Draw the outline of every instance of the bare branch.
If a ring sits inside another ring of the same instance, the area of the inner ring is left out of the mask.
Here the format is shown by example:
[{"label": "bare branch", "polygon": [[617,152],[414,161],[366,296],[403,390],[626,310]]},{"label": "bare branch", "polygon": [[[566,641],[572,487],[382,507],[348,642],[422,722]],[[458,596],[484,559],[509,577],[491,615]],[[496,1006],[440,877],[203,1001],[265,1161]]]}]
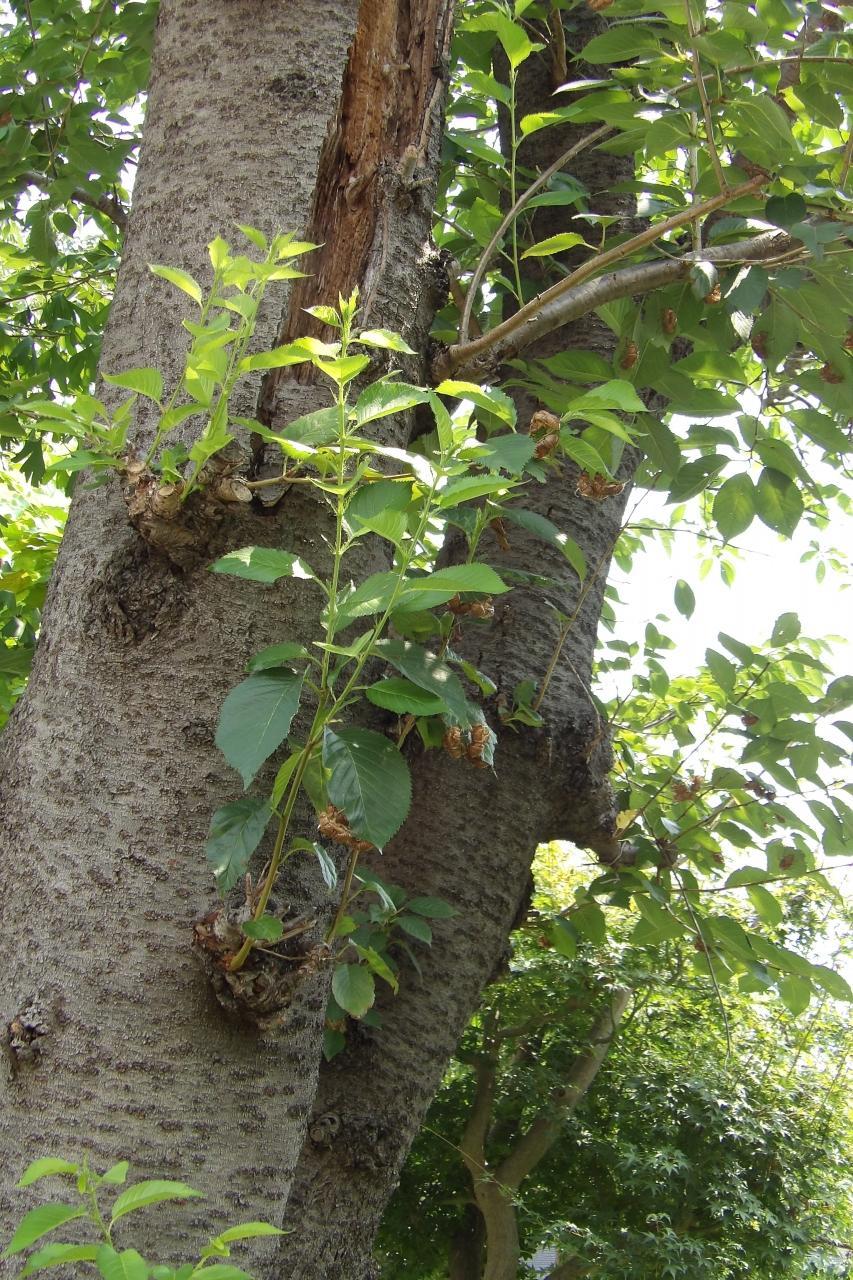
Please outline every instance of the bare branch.
[{"label": "bare branch", "polygon": [[538,339],[607,303],[623,297],[645,294],[686,277],[697,259],[722,264],[767,262],[802,250],[801,242],[787,233],[773,230],[746,240],[709,248],[675,257],[625,267],[556,294],[550,289],[508,321],[468,344],[452,346],[436,360],[433,372],[436,381],[450,376],[479,381]]},{"label": "bare branch", "polygon": [[[116,196],[106,193],[96,197],[77,187],[72,191],[69,198],[76,203],[95,210],[105,215],[124,233],[127,227],[128,213]],[[47,192],[51,184],[47,176],[33,171],[24,171],[20,176],[21,181]]]},{"label": "bare branch", "polygon": [[558,1138],[563,1122],[573,1112],[592,1084],[607,1056],[630,999],[630,991],[624,988],[616,988],[606,1006],[591,1028],[588,1048],[575,1060],[564,1086],[548,1106],[542,1110],[495,1171],[495,1181],[503,1188],[517,1188],[550,1149]]}]

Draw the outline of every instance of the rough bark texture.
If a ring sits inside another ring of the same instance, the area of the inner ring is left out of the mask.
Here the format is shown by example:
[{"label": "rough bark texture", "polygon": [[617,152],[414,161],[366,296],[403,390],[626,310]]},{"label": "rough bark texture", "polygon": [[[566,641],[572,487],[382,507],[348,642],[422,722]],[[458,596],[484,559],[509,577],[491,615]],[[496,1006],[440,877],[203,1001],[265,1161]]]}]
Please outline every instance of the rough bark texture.
[{"label": "rough bark texture", "polygon": [[[547,728],[503,733],[497,775],[409,747],[416,782],[413,816],[381,863],[380,874],[413,890],[450,898],[461,914],[439,925],[421,977],[404,968],[399,999],[382,1000],[383,1029],[354,1028],[347,1052],[315,1078],[324,982],[306,983],[286,1029],[261,1036],[227,1021],[188,952],[189,927],[213,902],[202,847],[212,809],[238,794],[237,780],[212,746],[219,706],[252,652],[278,639],[305,639],[316,607],[305,583],[267,589],[209,575],[202,566],[226,549],[256,543],[284,546],[314,562],[321,558],[318,506],[296,491],[270,516],[226,516],[197,569],[179,572],[149,550],[131,528],[116,485],[77,494],[52,588],[32,684],[4,735],[3,857],[0,875],[7,957],[0,985],[2,1023],[23,1025],[30,1045],[10,1052],[10,1074],[0,1087],[0,1134],[16,1165],[37,1154],[90,1152],[98,1164],[129,1155],[146,1173],[177,1174],[202,1187],[226,1218],[276,1217],[314,1103],[288,1216],[295,1229],[278,1258],[277,1275],[305,1280],[366,1280],[374,1233],[406,1152],[483,986],[505,958],[507,935],[523,901],[536,842],[560,834],[586,841],[609,830],[608,747],[587,691],[606,563],[620,524],[623,498],[581,505],[564,474],[527,500],[575,537],[597,572],[584,592],[559,555],[517,531],[508,552],[484,548],[497,567],[513,564],[555,576],[552,603],[577,618],[542,710]],[[350,187],[340,147],[322,144],[342,127],[339,93],[351,36],[377,16],[397,23],[392,55],[417,31],[409,62],[424,80],[406,99],[406,130],[384,132],[372,189],[371,235],[359,247],[371,323],[401,329],[420,351],[440,284],[425,244],[439,139],[435,127],[447,15],[445,3],[373,4],[367,0],[166,0],[161,14],[144,148],[126,251],[102,366],[107,372],[149,363],[174,376],[181,356],[181,296],[146,273],[146,262],[167,261],[208,279],[204,244],[239,220],[267,231],[307,227],[318,169],[333,212]],[[510,698],[517,679],[542,675],[553,650],[557,627],[540,593],[520,589],[466,646]],[[265,412],[278,421],[318,406],[320,390],[290,381],[266,387]],[[157,1219],[157,1238],[167,1255],[207,1214],[192,1207]],[[325,907],[318,874],[309,869],[286,887],[292,909]],[[274,344],[282,299],[270,295],[257,346]],[[20,1215],[20,1197],[4,1192],[0,1207],[7,1225]],[[418,155],[414,175],[400,174],[398,160],[410,145]],[[331,255],[327,280],[346,279],[339,257]],[[236,411],[254,412],[254,390]]]},{"label": "rough bark texture", "polygon": [[[538,842],[558,836],[612,850],[613,801],[608,788],[609,742],[589,694],[593,652],[609,558],[621,526],[627,490],[600,504],[579,499],[575,491],[576,472],[567,469],[526,492],[522,505],[547,515],[582,547],[592,573],[583,588],[559,552],[510,526],[510,550],[500,551],[497,540],[484,542],[478,556],[501,568],[512,567],[547,575],[555,581],[547,592],[519,587],[497,603],[493,624],[475,630],[459,648],[498,684],[497,698],[509,698],[520,679],[541,677],[553,653],[559,628],[544,596],[566,615],[577,614],[541,709],[546,728],[502,731],[494,775],[411,746],[414,798],[410,819],[377,868],[383,878],[418,893],[435,894],[454,902],[461,914],[438,924],[432,949],[421,962],[421,976],[404,965],[399,996],[380,999],[382,1029],[355,1028],[344,1053],[321,1069],[314,1116],[334,1116],[334,1137],[306,1142],[285,1219],[296,1229],[281,1255],[281,1280],[367,1280],[377,1274],[370,1247],[405,1156],[452,1052],[484,986],[507,959],[507,939],[527,890],[531,862]],[[532,79],[524,111],[539,109],[551,91],[547,66],[525,64]],[[615,182],[624,162],[596,157],[582,176],[594,187]],[[611,336],[587,325],[574,335],[574,341],[607,349]],[[567,147],[565,136],[556,131],[549,161]],[[497,724],[497,702],[484,708]]]},{"label": "rough bark texture", "polygon": [[[32,680],[3,737],[2,855],[0,885],[6,958],[0,983],[0,1011],[9,1067],[0,1082],[0,1131],[9,1169],[0,1201],[4,1237],[22,1212],[22,1195],[9,1193],[18,1168],[37,1155],[89,1153],[97,1168],[127,1155],[141,1173],[182,1177],[206,1191],[211,1206],[156,1214],[157,1253],[171,1257],[202,1224],[276,1216],[288,1188],[314,1091],[328,972],[307,979],[295,998],[286,1024],[262,1033],[226,1018],[189,951],[191,924],[214,904],[214,892],[202,851],[212,810],[239,795],[239,781],[213,746],[219,707],[255,650],[282,638],[307,640],[318,603],[301,582],[268,589],[212,575],[205,568],[218,553],[252,543],[282,546],[321,563],[318,505],[297,492],[271,516],[226,514],[193,568],[181,573],[148,548],[131,526],[117,483],[77,492],[51,589]],[[142,364],[161,367],[168,387],[182,368],[186,298],[147,272],[147,262],[169,262],[209,281],[206,245],[217,233],[235,240],[234,223],[302,232],[307,224],[324,137],[336,114],[347,51],[359,18],[357,0],[164,0],[158,25],[147,122],[128,238],[101,366],[107,373]],[[377,282],[377,308],[386,289],[400,310],[380,321],[392,326],[403,312],[419,346],[431,313],[422,260],[429,210],[414,202],[385,228],[395,271],[410,282],[400,297],[399,281]],[[291,912],[329,910],[319,873],[306,863],[285,887]],[[256,338],[258,348],[275,344],[284,297],[269,291]],[[317,390],[301,388],[288,395],[287,415],[315,407]],[[248,388],[233,411],[253,414],[258,386]],[[141,413],[137,428],[143,439],[153,425]]]}]

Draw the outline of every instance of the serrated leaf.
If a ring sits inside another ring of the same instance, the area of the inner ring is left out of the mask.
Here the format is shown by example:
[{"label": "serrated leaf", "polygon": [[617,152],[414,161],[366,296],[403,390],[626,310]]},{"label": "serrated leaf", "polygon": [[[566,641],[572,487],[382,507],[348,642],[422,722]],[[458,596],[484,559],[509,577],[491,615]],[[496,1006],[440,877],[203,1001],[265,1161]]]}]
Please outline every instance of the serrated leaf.
[{"label": "serrated leaf", "polygon": [[392,331],[384,329],[362,330],[354,341],[363,344],[376,348],[386,349],[411,355],[416,354],[400,335]]},{"label": "serrated leaf", "polygon": [[241,1240],[287,1234],[287,1232],[266,1222],[257,1221],[231,1227],[226,1230],[212,1240],[211,1244],[218,1243],[226,1245]]},{"label": "serrated leaf", "polygon": [[399,829],[407,816],[411,801],[411,780],[405,759],[389,740],[381,734],[364,729],[342,729],[336,732],[326,727],[323,740],[323,765],[330,773],[327,788],[330,801],[345,812],[353,833],[381,849]]},{"label": "serrated leaf", "polygon": [[795,1017],[804,1011],[810,1003],[812,992],[812,985],[807,979],[791,975],[786,975],[777,982],[777,987],[780,997],[785,1005]]},{"label": "serrated leaf", "polygon": [[307,362],[311,359],[311,355],[301,344],[291,343],[277,347],[265,352],[256,353],[241,359],[237,367],[240,372],[281,368]]},{"label": "serrated leaf", "polygon": [[96,1256],[96,1263],[99,1271],[104,1280],[148,1280],[148,1267],[145,1261],[137,1251],[131,1248],[120,1252],[111,1246],[106,1244],[99,1247]]},{"label": "serrated leaf", "polygon": [[255,673],[231,690],[222,706],[215,741],[227,761],[242,775],[244,787],[248,787],[261,765],[279,747],[286,737],[299,704],[304,676],[284,667]]},{"label": "serrated leaf", "polygon": [[80,1169],[78,1165],[59,1158],[45,1157],[31,1162],[16,1185],[20,1188],[26,1187],[47,1176],[64,1175],[76,1175]]},{"label": "serrated leaf", "polygon": [[513,429],[516,424],[517,413],[514,403],[506,393],[497,389],[486,390],[477,384],[464,381],[449,379],[441,382],[435,390],[438,394],[451,396],[470,401],[475,405],[493,414]]},{"label": "serrated leaf", "polygon": [[267,647],[255,654],[248,663],[248,670],[253,672],[289,664],[295,661],[310,659],[310,655],[303,645],[293,642],[285,642]]},{"label": "serrated leaf", "polygon": [[116,1199],[112,1208],[111,1223],[115,1222],[126,1215],[148,1206],[171,1200],[181,1199],[204,1198],[201,1193],[179,1181],[154,1179],[143,1181],[129,1188]]},{"label": "serrated leaf", "polygon": [[766,467],[762,470],[755,492],[755,509],[760,519],[770,528],[788,537],[792,536],[803,512],[803,502],[799,489],[792,479],[781,472]]},{"label": "serrated leaf", "polygon": [[3,1252],[2,1257],[10,1257],[20,1252],[51,1231],[68,1222],[85,1216],[87,1211],[78,1205],[58,1204],[49,1204],[35,1208],[26,1214],[16,1230],[9,1244]]},{"label": "serrated leaf", "polygon": [[282,920],[269,915],[264,915],[256,919],[243,922],[242,929],[245,936],[258,941],[278,942],[284,933]]},{"label": "serrated leaf", "polygon": [[538,513],[520,508],[509,506],[501,512],[501,517],[524,528],[547,543],[558,548],[577,574],[581,582],[585,579],[587,571],[586,559],[581,549],[573,539],[559,530],[553,522]]},{"label": "serrated leaf", "polygon": [[375,1000],[375,981],[369,969],[361,965],[344,964],[337,967],[332,979],[332,993],[339,1006],[347,1013],[356,1018],[361,1018],[372,1006]]},{"label": "serrated leaf", "polygon": [[380,953],[372,947],[359,945],[353,941],[353,945],[360,958],[365,961],[370,970],[390,985],[395,992],[400,988],[396,975]]},{"label": "serrated leaf", "polygon": [[376,382],[367,387],[359,396],[352,415],[357,426],[362,427],[367,423],[390,415],[403,412],[419,404],[426,403],[430,400],[430,391],[404,383],[392,382]]},{"label": "serrated leaf", "polygon": [[229,891],[244,873],[251,857],[261,840],[271,815],[271,810],[268,804],[253,797],[245,797],[239,801],[219,808],[213,815],[205,850],[207,860],[213,871],[219,892],[223,895]]},{"label": "serrated leaf", "polygon": [[375,705],[399,715],[411,714],[417,716],[444,715],[450,710],[442,698],[436,697],[409,680],[398,677],[389,677],[375,683],[364,692],[369,701]]},{"label": "serrated leaf", "polygon": [[226,554],[211,565],[211,571],[263,583],[273,583],[285,576],[314,580],[316,576],[307,564],[297,556],[276,548],[249,546]]},{"label": "serrated leaf", "polygon": [[747,472],[741,472],[725,480],[715,495],[712,511],[714,520],[722,536],[728,540],[745,531],[752,522],[756,512],[755,487]]},{"label": "serrated leaf", "polygon": [[439,919],[449,919],[459,914],[458,910],[445,900],[437,897],[427,896],[418,896],[405,902],[405,910],[424,917]]},{"label": "serrated leaf", "polygon": [[426,920],[414,915],[408,915],[404,913],[397,916],[395,924],[410,936],[430,946],[432,940],[432,931]]},{"label": "serrated leaf", "polygon": [[64,1243],[48,1244],[30,1256],[20,1275],[21,1280],[36,1271],[58,1265],[80,1261],[95,1261],[100,1245],[95,1244],[87,1245]]},{"label": "serrated leaf", "polygon": [[163,385],[162,376],[158,369],[147,367],[139,367],[114,375],[103,374],[104,381],[116,386],[133,391],[159,403],[162,397]]},{"label": "serrated leaf", "polygon": [[154,275],[171,283],[193,299],[197,304],[201,305],[203,295],[199,285],[190,274],[178,268],[150,264],[149,269]]},{"label": "serrated leaf", "polygon": [[318,357],[312,360],[316,367],[341,387],[349,383],[368,367],[370,363],[370,357],[352,355],[354,356],[344,356],[331,360],[325,360]]},{"label": "serrated leaf", "polygon": [[536,243],[522,253],[520,258],[540,257],[564,252],[580,244],[587,246],[583,237],[576,233],[561,233],[549,237]]},{"label": "serrated leaf", "polygon": [[[465,727],[472,723],[471,711],[461,682],[456,674],[442,661],[430,652],[411,642],[392,639],[384,639],[377,642],[374,648],[376,655],[394,666],[406,678],[441,702],[450,712],[455,722]],[[435,712],[420,710],[414,714],[435,714]]]}]

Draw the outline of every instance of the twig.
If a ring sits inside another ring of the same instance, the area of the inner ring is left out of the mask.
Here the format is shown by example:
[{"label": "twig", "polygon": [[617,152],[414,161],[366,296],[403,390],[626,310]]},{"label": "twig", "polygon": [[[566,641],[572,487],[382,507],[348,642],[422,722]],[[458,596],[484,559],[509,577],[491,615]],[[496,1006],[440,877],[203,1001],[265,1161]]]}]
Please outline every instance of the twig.
[{"label": "twig", "polygon": [[[115,195],[104,194],[98,197],[94,196],[79,188],[75,188],[68,197],[75,202],[100,212],[110,219],[123,234],[126,230],[128,218],[127,211]],[[46,192],[50,189],[50,181],[47,176],[28,170],[20,174],[20,180],[37,187]]]},{"label": "twig", "polygon": [[471,322],[473,305],[484,274],[498,244],[509,225],[515,220],[529,201],[550,179],[578,154],[614,130],[609,126],[601,126],[569,148],[532,183],[519,197],[502,221],[484,250],[469,285],[459,329],[459,344],[464,344],[467,340],[469,329],[473,327]]},{"label": "twig", "polygon": [[696,86],[701,102],[706,132],[706,138],[712,165],[720,191],[725,192],[728,188],[723,172],[713,133],[713,121],[698,52],[695,43],[698,33],[691,6],[691,0],[684,0],[691,55]]},{"label": "twig", "polygon": [[[440,363],[453,370],[483,356],[512,335],[528,326],[567,294],[573,292],[593,275],[597,275],[606,267],[653,243],[664,235],[747,195],[755,192],[772,179],[764,173],[736,187],[729,189],[705,201],[692,205],[609,250],[594,256],[562,280],[533,299],[505,321],[474,341],[457,344],[448,351]],[[469,298],[474,294],[471,288]]]}]

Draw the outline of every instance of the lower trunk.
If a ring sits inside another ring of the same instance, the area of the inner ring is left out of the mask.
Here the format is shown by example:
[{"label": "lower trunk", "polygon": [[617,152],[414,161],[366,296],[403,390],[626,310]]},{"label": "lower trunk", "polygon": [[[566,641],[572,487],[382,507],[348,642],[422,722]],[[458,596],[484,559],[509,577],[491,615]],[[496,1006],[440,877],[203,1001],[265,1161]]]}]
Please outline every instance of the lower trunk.
[{"label": "lower trunk", "polygon": [[451,1240],[449,1255],[449,1280],[481,1280],[482,1274],[484,1234],[482,1215],[476,1205],[468,1204],[465,1209],[462,1219]]}]

